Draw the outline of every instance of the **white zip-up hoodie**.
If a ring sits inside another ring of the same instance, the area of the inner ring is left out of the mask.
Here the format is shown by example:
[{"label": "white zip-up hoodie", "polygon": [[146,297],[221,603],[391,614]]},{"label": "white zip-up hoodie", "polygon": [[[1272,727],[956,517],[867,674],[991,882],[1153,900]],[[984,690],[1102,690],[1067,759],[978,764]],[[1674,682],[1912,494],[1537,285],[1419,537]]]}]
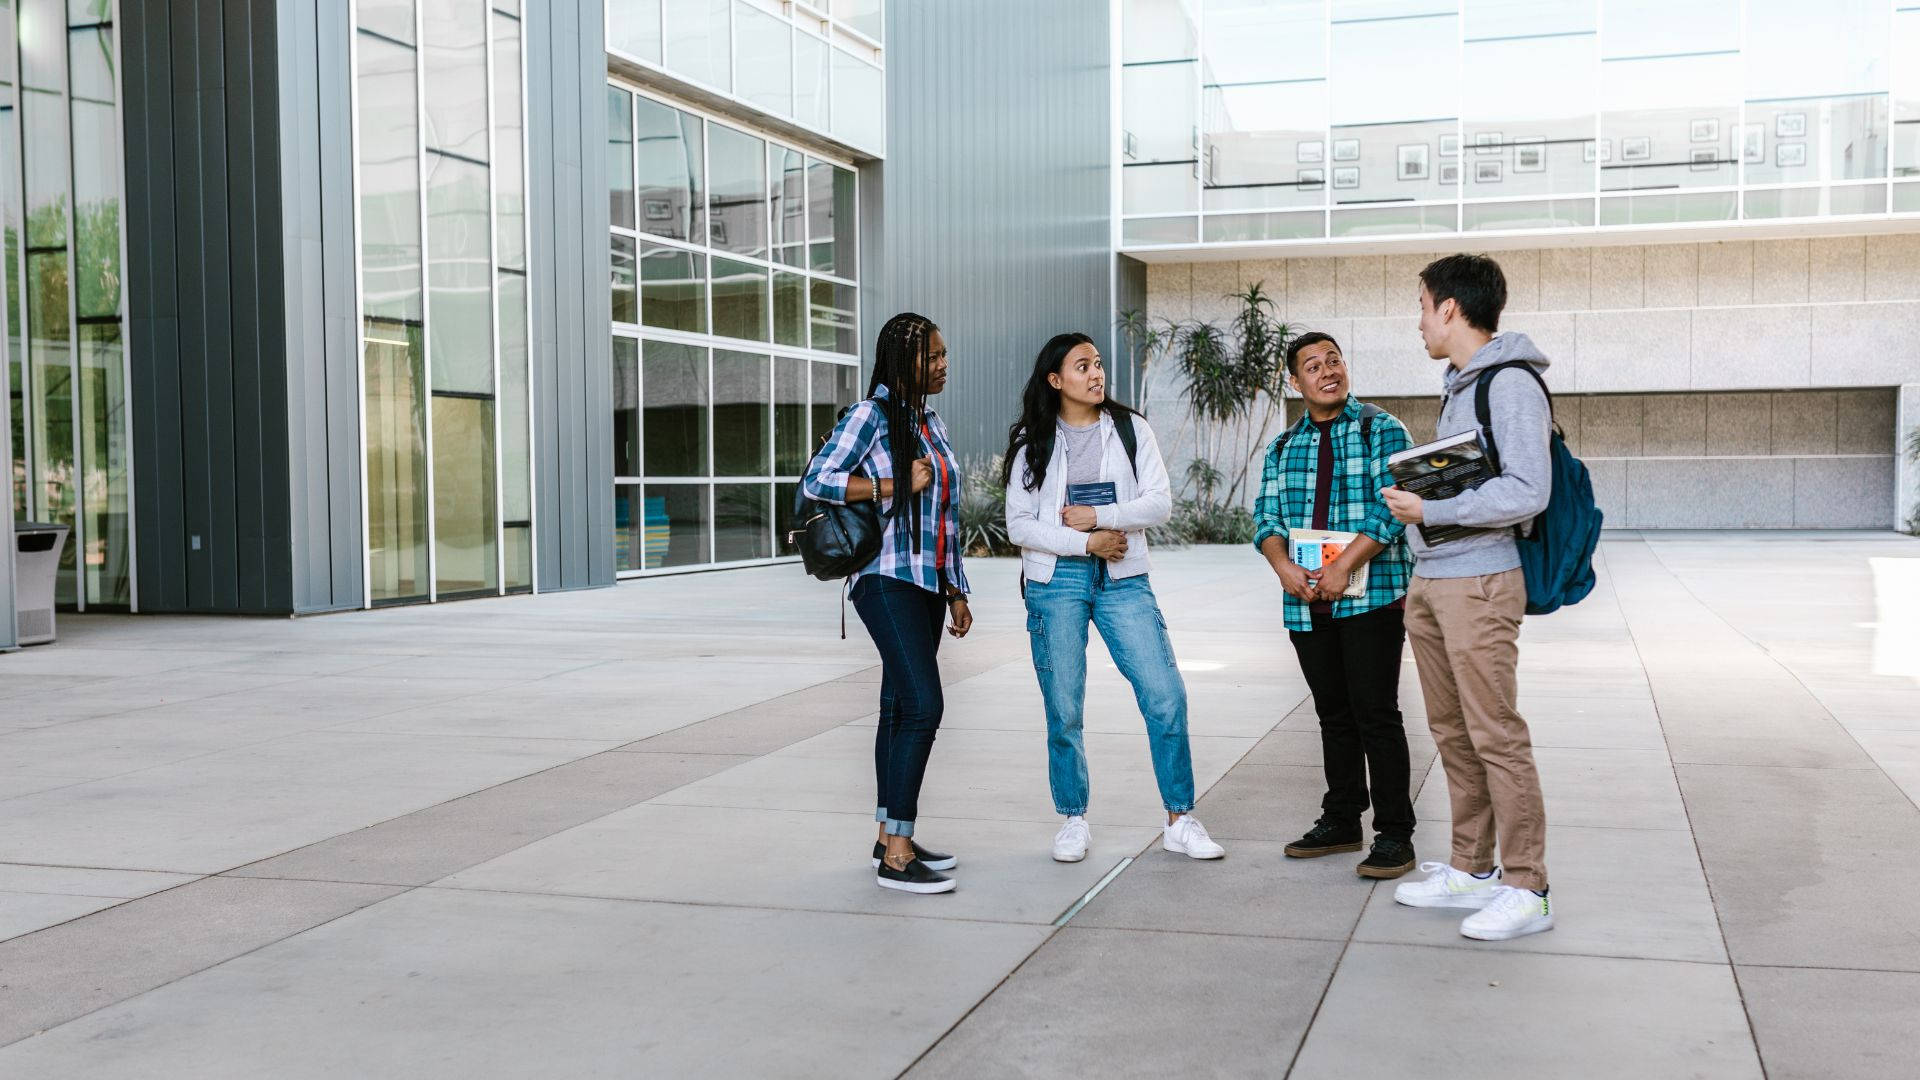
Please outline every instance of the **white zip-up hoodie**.
[{"label": "white zip-up hoodie", "polygon": [[[1111,416],[1103,410],[1100,415],[1101,481],[1115,483],[1116,503],[1095,508],[1098,528],[1125,532],[1128,540],[1128,552],[1120,561],[1107,564],[1110,577],[1118,579],[1147,574],[1150,567],[1145,529],[1167,522],[1172,510],[1170,482],[1154,434],[1143,417],[1132,417],[1137,446],[1136,460],[1131,466]],[[1022,567],[1027,580],[1040,583],[1050,582],[1058,556],[1086,556],[1088,536],[1063,524],[1067,469],[1065,440],[1056,435],[1052,457],[1040,490],[1029,489],[1032,478],[1024,448],[1020,451],[1006,495],[1006,523],[1010,540],[1022,549]]]}]

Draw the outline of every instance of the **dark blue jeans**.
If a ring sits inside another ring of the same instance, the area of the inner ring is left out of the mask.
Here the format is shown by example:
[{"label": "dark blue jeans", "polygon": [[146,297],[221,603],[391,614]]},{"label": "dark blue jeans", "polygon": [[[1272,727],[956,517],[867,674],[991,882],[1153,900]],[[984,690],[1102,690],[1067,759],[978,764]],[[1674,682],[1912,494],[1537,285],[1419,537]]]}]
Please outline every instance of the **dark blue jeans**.
[{"label": "dark blue jeans", "polygon": [[932,745],[943,714],[944,698],[936,657],[947,611],[943,597],[909,582],[876,574],[863,575],[852,590],[852,600],[881,657],[883,669],[875,750],[877,793],[876,818],[890,835],[913,836],[917,803]]}]

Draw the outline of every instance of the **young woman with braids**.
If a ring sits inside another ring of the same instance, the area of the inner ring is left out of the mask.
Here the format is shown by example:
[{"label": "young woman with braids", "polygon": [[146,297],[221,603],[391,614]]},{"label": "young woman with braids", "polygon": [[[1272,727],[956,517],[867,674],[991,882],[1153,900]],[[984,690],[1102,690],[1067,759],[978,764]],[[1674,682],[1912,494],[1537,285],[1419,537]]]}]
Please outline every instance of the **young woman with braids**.
[{"label": "young woman with braids", "polygon": [[1153,434],[1143,417],[1107,396],[1103,361],[1087,334],[1056,334],[1041,350],[1025,388],[1021,418],[1010,427],[1003,476],[1009,537],[1020,546],[1033,661],[1043,695],[1048,729],[1050,787],[1057,812],[1067,819],[1054,840],[1053,857],[1061,862],[1080,862],[1087,854],[1091,834],[1084,817],[1090,794],[1082,728],[1089,623],[1097,627],[1115,664],[1131,684],[1147,725],[1152,764],[1167,817],[1162,837],[1165,850],[1199,859],[1218,859],[1226,853],[1190,813],[1194,796],[1185,689],[1150,582],[1145,530],[1169,520],[1171,505],[1169,477]]},{"label": "young woman with braids", "polygon": [[881,657],[883,669],[875,750],[879,834],[871,857],[879,886],[914,893],[948,893],[956,883],[940,872],[956,865],[955,857],[925,849],[913,841],[918,798],[931,748],[943,714],[943,694],[936,656],[943,624],[954,638],[964,637],[972,626],[956,513],[962,479],[945,427],[926,402],[945,388],[948,370],[947,348],[938,327],[923,316],[906,312],[891,318],[879,332],[869,396],[846,412],[802,480],[808,496],[821,502],[883,501],[886,526],[882,549],[873,562],[851,579],[851,598]]}]

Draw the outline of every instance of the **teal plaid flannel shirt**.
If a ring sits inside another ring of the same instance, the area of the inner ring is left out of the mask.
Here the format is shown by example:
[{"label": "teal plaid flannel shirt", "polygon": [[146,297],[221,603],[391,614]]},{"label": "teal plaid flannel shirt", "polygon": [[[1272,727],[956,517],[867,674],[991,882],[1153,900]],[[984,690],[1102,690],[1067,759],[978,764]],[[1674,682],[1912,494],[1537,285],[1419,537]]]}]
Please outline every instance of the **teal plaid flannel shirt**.
[{"label": "teal plaid flannel shirt", "polygon": [[[1371,419],[1371,449],[1361,436],[1361,401],[1350,395],[1344,413],[1330,428],[1329,437],[1334,440],[1334,467],[1327,521],[1329,530],[1356,532],[1378,541],[1385,548],[1372,559],[1365,595],[1337,600],[1331,610],[1335,619],[1356,615],[1392,604],[1406,593],[1414,564],[1404,538],[1404,525],[1394,519],[1377,492],[1394,483],[1387,466],[1388,458],[1413,444],[1402,422],[1384,411]],[[1256,549],[1270,536],[1286,537],[1289,529],[1313,527],[1320,432],[1304,414],[1288,436],[1276,438],[1266,454],[1260,491],[1255,503]],[[1285,595],[1285,626],[1290,630],[1312,630],[1310,606],[1290,595]]]}]

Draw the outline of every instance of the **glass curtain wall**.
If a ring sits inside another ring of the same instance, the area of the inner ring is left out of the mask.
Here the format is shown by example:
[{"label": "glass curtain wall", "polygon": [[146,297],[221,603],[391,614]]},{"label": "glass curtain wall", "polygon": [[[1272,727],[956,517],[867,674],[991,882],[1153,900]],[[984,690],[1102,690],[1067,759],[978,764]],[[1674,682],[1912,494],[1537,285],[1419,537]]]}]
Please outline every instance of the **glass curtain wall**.
[{"label": "glass curtain wall", "polygon": [[807,4],[766,0],[612,0],[607,5],[607,40],[610,53],[630,63],[662,71],[770,115],[794,122],[876,155],[884,144],[884,0],[811,0]]},{"label": "glass curtain wall", "polygon": [[58,600],[77,606],[127,607],[132,603],[132,555],[124,295],[118,53],[112,0],[0,0],[0,197],[8,287],[4,299],[13,413],[14,516],[59,522],[73,530],[59,568]]},{"label": "glass curtain wall", "polygon": [[848,166],[612,83],[608,88],[611,275],[609,301],[612,320],[616,567],[623,575],[765,561],[792,554],[784,541],[793,494],[810,453],[858,392],[857,175]]},{"label": "glass curtain wall", "polygon": [[1812,19],[1798,0],[1266,0],[1124,0],[1121,32],[1121,234],[1124,247],[1814,217],[1920,211],[1920,6],[1871,0],[1835,0]]},{"label": "glass curtain wall", "polygon": [[532,489],[522,37],[517,3],[496,0],[358,0],[355,42],[360,255],[366,460],[368,598],[371,603],[407,602],[525,590],[533,587]]}]

